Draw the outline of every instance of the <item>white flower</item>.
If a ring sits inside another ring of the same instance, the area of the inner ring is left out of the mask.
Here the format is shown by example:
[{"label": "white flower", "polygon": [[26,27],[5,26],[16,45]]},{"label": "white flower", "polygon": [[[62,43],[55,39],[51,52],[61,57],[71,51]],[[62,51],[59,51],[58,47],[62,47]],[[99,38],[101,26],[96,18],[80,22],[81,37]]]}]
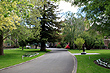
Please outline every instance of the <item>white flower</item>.
[{"label": "white flower", "polygon": [[110,68],[110,64],[108,64],[109,69]]}]

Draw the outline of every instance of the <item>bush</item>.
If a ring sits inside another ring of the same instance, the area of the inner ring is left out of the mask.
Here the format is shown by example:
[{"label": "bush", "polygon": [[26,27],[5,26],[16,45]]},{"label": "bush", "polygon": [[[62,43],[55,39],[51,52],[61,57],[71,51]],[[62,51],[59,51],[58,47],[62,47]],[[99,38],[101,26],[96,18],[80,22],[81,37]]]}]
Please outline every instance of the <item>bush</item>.
[{"label": "bush", "polygon": [[83,48],[82,47],[85,42],[83,38],[77,38],[75,42],[74,40],[75,45],[77,46],[79,50]]},{"label": "bush", "polygon": [[101,40],[103,39],[97,39],[95,42],[94,48],[97,49],[99,49],[103,48],[104,43],[105,42]]},{"label": "bush", "polygon": [[21,45],[19,48],[20,49],[22,49]]},{"label": "bush", "polygon": [[26,49],[26,47],[23,48]]},{"label": "bush", "polygon": [[57,44],[57,48],[61,48],[61,45],[59,44]]}]

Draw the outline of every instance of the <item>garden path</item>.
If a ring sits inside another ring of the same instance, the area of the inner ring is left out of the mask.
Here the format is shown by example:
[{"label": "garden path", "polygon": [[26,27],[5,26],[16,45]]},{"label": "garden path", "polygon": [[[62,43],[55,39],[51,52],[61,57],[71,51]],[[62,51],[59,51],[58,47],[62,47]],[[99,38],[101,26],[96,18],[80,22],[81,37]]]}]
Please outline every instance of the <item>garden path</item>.
[{"label": "garden path", "polygon": [[41,57],[31,61],[17,66],[3,70],[0,71],[0,73],[73,73],[71,72],[75,73],[73,72],[74,70],[74,57],[68,53],[66,49],[54,48],[48,48],[52,50],[52,51],[48,53]]}]

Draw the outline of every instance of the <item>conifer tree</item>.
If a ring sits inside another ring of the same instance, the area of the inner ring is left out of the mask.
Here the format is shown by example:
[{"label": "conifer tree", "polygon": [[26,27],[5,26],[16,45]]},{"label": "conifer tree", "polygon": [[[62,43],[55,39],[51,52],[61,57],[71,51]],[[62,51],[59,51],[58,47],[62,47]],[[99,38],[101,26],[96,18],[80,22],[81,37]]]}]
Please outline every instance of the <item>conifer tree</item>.
[{"label": "conifer tree", "polygon": [[58,4],[57,6],[54,2],[50,1],[44,0],[44,5],[43,6],[38,8],[39,10],[40,12],[41,10],[41,15],[43,16],[40,17],[41,23],[41,30],[40,34],[41,36],[40,40],[41,44],[41,51],[46,51],[45,44],[48,40],[48,42],[51,41],[55,41],[55,39],[58,39],[59,31],[60,33],[61,23],[63,21],[58,22],[57,20],[60,18],[57,16],[59,11],[55,11],[58,9]]}]

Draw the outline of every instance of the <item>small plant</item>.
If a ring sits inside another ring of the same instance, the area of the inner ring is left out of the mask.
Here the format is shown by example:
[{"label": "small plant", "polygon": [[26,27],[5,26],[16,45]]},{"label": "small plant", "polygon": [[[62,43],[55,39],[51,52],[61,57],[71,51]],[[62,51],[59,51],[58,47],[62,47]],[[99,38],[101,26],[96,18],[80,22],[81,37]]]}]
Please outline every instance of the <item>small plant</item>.
[{"label": "small plant", "polygon": [[40,53],[27,53],[22,56],[24,57],[32,57],[39,54]]},{"label": "small plant", "polygon": [[96,60],[97,64],[98,64],[105,67],[110,68],[110,57],[109,59],[103,58]]}]

